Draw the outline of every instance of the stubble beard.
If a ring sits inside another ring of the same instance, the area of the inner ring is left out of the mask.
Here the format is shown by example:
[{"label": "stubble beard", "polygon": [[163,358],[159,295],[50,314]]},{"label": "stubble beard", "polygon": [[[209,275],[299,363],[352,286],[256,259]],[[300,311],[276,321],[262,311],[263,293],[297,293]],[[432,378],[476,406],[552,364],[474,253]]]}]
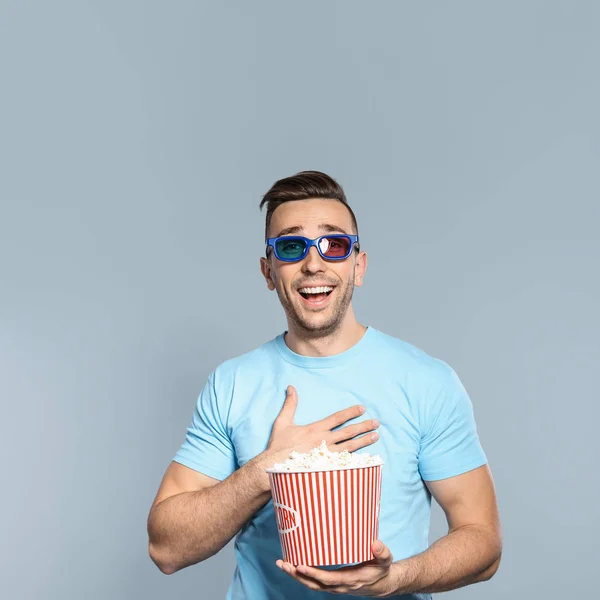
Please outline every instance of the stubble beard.
[{"label": "stubble beard", "polygon": [[[318,338],[331,335],[336,331],[341,324],[351,303],[354,289],[354,270],[352,276],[346,283],[343,290],[336,288],[335,291],[337,298],[332,306],[326,308],[324,312],[329,312],[329,317],[322,322],[319,312],[313,313],[319,316],[315,319],[310,318],[310,311],[305,312],[292,301],[276,286],[277,294],[287,316],[304,336],[314,338]],[[308,318],[304,317],[308,312]]]}]

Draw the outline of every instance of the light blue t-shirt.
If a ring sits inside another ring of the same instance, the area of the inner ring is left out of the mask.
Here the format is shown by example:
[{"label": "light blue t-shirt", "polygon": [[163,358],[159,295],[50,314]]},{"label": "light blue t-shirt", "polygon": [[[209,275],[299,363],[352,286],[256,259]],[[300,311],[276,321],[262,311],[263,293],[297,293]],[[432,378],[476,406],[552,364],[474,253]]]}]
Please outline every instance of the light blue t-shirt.
[{"label": "light blue t-shirt", "polygon": [[[223,480],[248,461],[266,449],[273,423],[282,408],[287,386],[291,384],[297,389],[299,399],[295,423],[301,425],[314,422],[355,404],[364,404],[367,413],[347,424],[371,418],[380,420],[379,441],[359,451],[380,455],[384,459],[380,510],[379,537],[390,549],[395,560],[409,557],[428,549],[431,497],[424,481],[443,479],[461,474],[485,464],[486,458],[478,439],[471,401],[456,373],[448,364],[429,355],[408,343],[369,327],[360,341],[345,352],[327,357],[308,357],[296,354],[286,344],[282,334],[252,351],[223,363],[212,372],[200,395],[184,442],[173,460],[216,479]],[[241,530],[235,540],[236,570],[227,596],[227,600],[322,600],[327,597],[357,598],[311,591],[280,570],[275,563],[282,556],[272,501],[268,501]],[[425,594],[397,596],[406,600],[431,598]]]}]

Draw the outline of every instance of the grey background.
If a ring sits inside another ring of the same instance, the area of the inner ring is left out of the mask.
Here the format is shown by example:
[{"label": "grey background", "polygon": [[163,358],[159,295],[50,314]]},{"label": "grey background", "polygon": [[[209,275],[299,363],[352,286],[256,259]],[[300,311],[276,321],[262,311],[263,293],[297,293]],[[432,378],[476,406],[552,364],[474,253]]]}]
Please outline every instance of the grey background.
[{"label": "grey background", "polygon": [[[210,371],[221,361],[252,349],[286,327],[276,295],[267,291],[259,272],[264,214],[258,211],[259,199],[275,180],[307,168],[324,170],[341,181],[355,210],[370,261],[365,286],[354,295],[358,319],[406,340],[453,365],[473,399],[479,431],[495,477],[503,522],[505,551],[501,569],[491,582],[449,593],[453,598],[588,598],[594,589],[599,528],[597,504],[599,317],[600,83],[600,4],[591,1],[413,2],[22,2],[0,2],[0,263],[1,269],[0,368],[3,542],[0,546],[0,596],[13,599],[223,598],[234,566],[231,546],[205,563],[166,577],[147,558],[146,516],[162,475],[182,440],[198,393]],[[432,541],[446,532],[440,510],[433,510]]]}]

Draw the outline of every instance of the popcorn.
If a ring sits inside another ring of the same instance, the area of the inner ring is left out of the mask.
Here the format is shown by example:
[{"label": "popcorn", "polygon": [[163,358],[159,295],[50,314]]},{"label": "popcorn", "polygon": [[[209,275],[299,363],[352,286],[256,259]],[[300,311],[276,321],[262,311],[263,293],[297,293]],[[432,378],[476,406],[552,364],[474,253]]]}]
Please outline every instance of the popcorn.
[{"label": "popcorn", "polygon": [[323,566],[362,563],[373,559],[372,543],[378,536],[383,460],[378,456],[365,453],[333,452],[327,448],[326,441],[307,453],[291,452],[288,459],[264,470],[268,473],[272,496],[274,512],[284,560],[295,565]]},{"label": "popcorn", "polygon": [[276,471],[299,471],[330,470],[350,468],[359,468],[379,465],[383,464],[383,460],[377,455],[371,455],[367,453],[352,453],[346,450],[339,452],[333,452],[328,449],[324,439],[319,446],[306,453],[292,452],[289,458],[282,463],[275,463],[272,469]]}]

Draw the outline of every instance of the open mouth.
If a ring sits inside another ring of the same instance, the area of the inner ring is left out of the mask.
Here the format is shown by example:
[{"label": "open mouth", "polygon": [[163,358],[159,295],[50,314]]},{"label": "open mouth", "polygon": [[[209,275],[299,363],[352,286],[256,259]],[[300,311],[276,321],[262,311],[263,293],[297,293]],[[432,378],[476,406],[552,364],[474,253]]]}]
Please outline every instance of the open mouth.
[{"label": "open mouth", "polygon": [[312,304],[318,304],[324,302],[334,289],[334,286],[322,286],[320,287],[305,287],[298,290],[299,294],[307,301]]}]

